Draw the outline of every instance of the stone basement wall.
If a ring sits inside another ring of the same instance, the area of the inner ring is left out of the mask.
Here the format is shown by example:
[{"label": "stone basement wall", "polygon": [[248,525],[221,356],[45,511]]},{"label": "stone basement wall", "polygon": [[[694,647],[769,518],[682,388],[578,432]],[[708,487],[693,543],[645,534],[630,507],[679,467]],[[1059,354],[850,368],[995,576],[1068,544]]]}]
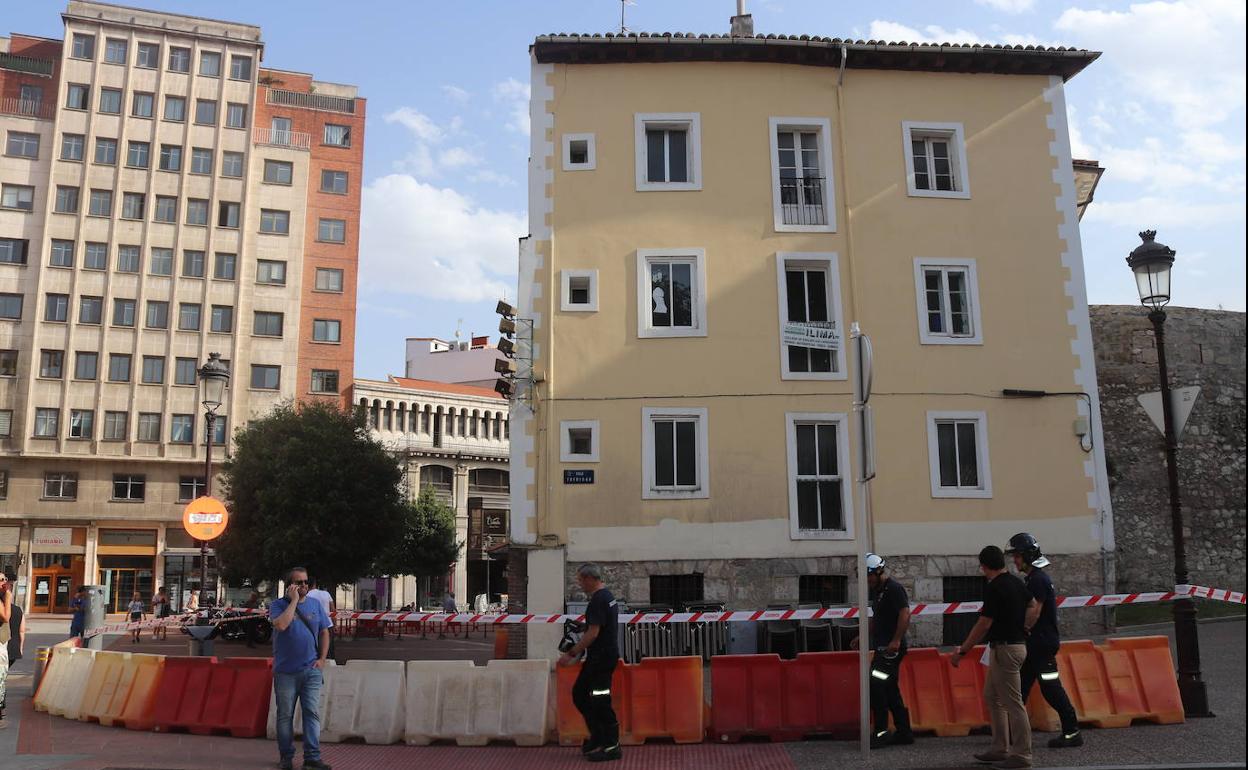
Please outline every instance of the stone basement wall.
[{"label": "stone basement wall", "polygon": [[[650,604],[649,576],[702,573],[705,603],[724,603],[729,610],[763,609],[774,603],[798,605],[800,574],[848,575],[848,597],[852,604],[856,595],[856,574],[853,557],[825,557],[821,558],[602,562],[605,583],[616,597],[634,606]],[[935,557],[886,555],[892,576],[906,588],[912,603],[943,602],[943,576],[978,576],[977,556],[943,556]],[[1103,593],[1102,570],[1100,555],[1049,556],[1054,565],[1048,569],[1059,594],[1080,595]],[[1105,612],[1100,609],[1076,609],[1058,613],[1064,636],[1078,638],[1105,632]],[[943,623],[939,616],[914,618],[909,639],[913,646],[941,645]],[[566,596],[573,600],[585,600],[575,581],[576,562],[565,565]]]},{"label": "stone basement wall", "polygon": [[[1165,325],[1167,358],[1172,388],[1197,385],[1202,388],[1179,444],[1178,458],[1188,566],[1192,583],[1243,591],[1245,587],[1245,319],[1244,313],[1170,307]],[[1090,307],[1107,463],[1115,526],[1117,583],[1118,591],[1161,590],[1173,584],[1173,554],[1163,438],[1137,401],[1138,395],[1159,390],[1157,354],[1152,326],[1144,309],[1136,306],[1094,306]]]}]

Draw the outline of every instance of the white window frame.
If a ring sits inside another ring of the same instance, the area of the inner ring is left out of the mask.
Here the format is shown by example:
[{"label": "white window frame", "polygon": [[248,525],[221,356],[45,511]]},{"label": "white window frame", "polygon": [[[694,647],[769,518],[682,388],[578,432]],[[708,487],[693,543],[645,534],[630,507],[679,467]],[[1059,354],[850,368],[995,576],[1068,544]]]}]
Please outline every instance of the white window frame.
[{"label": "white window frame", "polygon": [[[600,459],[600,422],[596,420],[566,420],[560,422],[560,461],[566,463],[597,463]],[[574,429],[589,429],[591,433],[591,452],[587,455],[572,453],[570,431]]]},{"label": "white window frame", "polygon": [[[852,472],[848,436],[851,424],[847,413],[819,413],[785,412],[785,421],[790,533],[791,540],[852,540],[854,536],[854,513],[852,491],[854,477]],[[797,485],[797,452],[796,429],[798,423],[834,423],[837,428],[837,464],[841,481],[842,509],[845,525],[845,530],[803,530],[799,528]]]},{"label": "white window frame", "polygon": [[[928,411],[926,415],[931,493],[933,498],[982,499],[993,498],[990,468],[990,456],[988,440],[988,419],[985,411]],[[959,487],[943,487],[940,483],[939,450],[937,431],[938,422],[947,420],[976,421],[976,450],[980,484],[977,488]]]},{"label": "white window frame", "polygon": [[[596,169],[595,133],[570,133],[562,135],[562,171],[590,171]],[[571,145],[573,141],[585,141],[587,145],[587,159],[585,163],[571,163]]]},{"label": "white window frame", "polygon": [[[642,439],[642,500],[693,499],[710,499],[708,420],[708,409],[695,407],[643,407],[641,417]],[[655,451],[653,425],[655,418],[678,417],[695,419],[697,424],[696,437],[697,447],[698,485],[693,488],[665,489],[654,489],[654,478]]]},{"label": "white window frame", "polygon": [[[829,118],[805,117],[769,117],[769,132],[773,195],[773,224],[776,232],[836,232],[836,203],[831,148],[831,128]],[[824,199],[827,225],[785,224],[781,202],[778,133],[781,129],[795,131],[817,130],[819,138],[820,167],[825,179]]]},{"label": "white window frame", "polygon": [[[700,130],[700,113],[635,113],[635,174],[637,191],[689,191],[702,189],[702,176]],[[647,176],[646,130],[649,126],[668,128],[684,127],[688,133],[688,143],[689,181],[653,183],[648,181]]]},{"label": "white window frame", "polygon": [[[706,314],[707,304],[705,250],[700,248],[674,248],[658,249],[637,249],[637,290],[638,338],[707,337],[707,323]],[[693,284],[695,294],[693,306],[693,327],[650,327],[650,278],[649,261],[654,258],[665,258],[693,260],[695,273]]]},{"label": "white window frame", "polygon": [[[962,123],[938,122],[902,121],[902,127],[905,170],[908,195],[912,197],[946,198],[953,199],[970,199],[970,193],[967,154]],[[959,189],[950,191],[917,189],[913,167],[914,159],[911,143],[912,137],[916,133],[920,136],[941,135],[949,139],[951,154],[950,158],[952,175]]]},{"label": "white window frame", "polygon": [[[845,352],[847,338],[843,321],[843,309],[839,271],[839,260],[837,252],[776,252],[777,276],[778,320],[777,335],[782,380],[848,380]],[[787,346],[783,344],[783,330],[787,314],[787,295],[786,268],[789,264],[825,269],[829,276],[828,297],[833,304],[829,312],[829,317],[835,324],[841,335],[841,344],[835,354],[836,372],[790,372]]]},{"label": "white window frame", "polygon": [[[565,269],[561,271],[560,281],[561,285],[561,310],[565,312],[595,312],[599,311],[598,296],[598,270],[569,270]],[[582,304],[572,303],[570,295],[572,279],[588,279],[589,285],[589,302]]]},{"label": "white window frame", "polygon": [[[926,345],[983,345],[980,303],[975,259],[926,258],[920,257],[914,260],[914,268],[916,299],[916,306],[920,343]],[[956,336],[950,333],[942,334],[930,332],[928,328],[925,272],[926,268],[936,268],[944,270],[951,268],[960,268],[966,271],[968,286],[968,297],[970,304],[970,320],[972,327],[972,335]]]}]

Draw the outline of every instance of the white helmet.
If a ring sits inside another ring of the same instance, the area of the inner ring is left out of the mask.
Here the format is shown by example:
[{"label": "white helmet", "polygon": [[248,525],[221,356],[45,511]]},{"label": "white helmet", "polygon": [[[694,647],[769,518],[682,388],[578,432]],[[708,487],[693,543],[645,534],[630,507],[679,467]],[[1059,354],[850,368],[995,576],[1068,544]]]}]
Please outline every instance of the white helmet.
[{"label": "white helmet", "polygon": [[886,561],[880,556],[874,553],[868,553],[865,558],[868,574],[874,574],[883,571],[886,565]]}]

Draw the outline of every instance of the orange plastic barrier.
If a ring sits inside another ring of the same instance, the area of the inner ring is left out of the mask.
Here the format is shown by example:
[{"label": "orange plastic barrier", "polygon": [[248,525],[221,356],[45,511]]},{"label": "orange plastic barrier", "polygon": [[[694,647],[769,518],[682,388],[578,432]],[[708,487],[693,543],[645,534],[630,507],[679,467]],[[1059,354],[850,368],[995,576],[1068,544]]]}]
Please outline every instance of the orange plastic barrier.
[{"label": "orange plastic barrier", "polygon": [[[650,738],[667,737],[678,743],[697,743],[703,740],[706,724],[703,706],[703,673],[701,657],[674,657],[670,658],[648,658],[636,665],[618,664],[614,673],[612,685],[612,703],[620,723],[621,744],[638,745]],[[580,664],[570,667],[559,667],[557,677],[557,726],[560,745],[578,745],[589,735],[585,723],[572,701],[571,690],[580,669]]]},{"label": "orange plastic barrier", "polygon": [[83,721],[95,721],[105,725],[127,723],[127,714],[137,729],[144,724],[150,729],[150,714],[154,692],[164,660],[164,656],[105,651],[97,653],[82,699],[82,703],[78,718]]},{"label": "orange plastic barrier", "polygon": [[711,735],[719,741],[734,742],[746,736],[765,736],[774,741],[798,740],[807,735],[821,734],[850,735],[856,731],[858,722],[858,654],[849,652],[800,653],[795,660],[783,661],[775,654],[759,655],[717,656],[712,659]]},{"label": "orange plastic barrier", "polygon": [[899,679],[899,685],[910,713],[912,730],[930,731],[939,736],[967,736],[971,730],[988,726],[989,718],[982,695],[987,670],[979,662],[985,648],[981,645],[966,656],[958,668],[954,668],[950,663],[950,654],[941,654],[936,648],[917,648],[909,650],[902,663]]},{"label": "orange plastic barrier", "polygon": [[265,734],[272,678],[272,660],[265,658],[237,658],[219,661],[215,658],[170,658],[166,659],[164,671],[157,688],[152,716],[152,725],[156,731],[185,731],[203,735],[227,733],[235,737],[259,737]]},{"label": "orange plastic barrier", "polygon": [[499,628],[495,631],[495,635],[493,653],[493,659],[500,660],[506,659],[509,641],[509,636],[510,632],[506,629]]}]

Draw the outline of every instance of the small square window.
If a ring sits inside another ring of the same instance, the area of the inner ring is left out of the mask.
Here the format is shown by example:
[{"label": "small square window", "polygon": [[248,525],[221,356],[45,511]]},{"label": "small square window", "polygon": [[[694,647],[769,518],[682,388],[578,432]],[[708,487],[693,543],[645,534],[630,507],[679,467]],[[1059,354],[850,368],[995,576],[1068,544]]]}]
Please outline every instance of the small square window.
[{"label": "small square window", "polygon": [[109,165],[116,165],[117,161],[117,140],[109,138],[96,138],[95,145],[94,162],[98,164]]},{"label": "small square window", "polygon": [[286,268],[287,264],[285,261],[269,260],[257,260],[256,284],[279,285],[285,285],[286,281]]},{"label": "small square window", "polygon": [[107,244],[98,242],[88,242],[85,247],[83,268],[93,270],[107,270],[108,248]]},{"label": "small square window", "polygon": [[123,194],[123,205],[121,215],[121,219],[142,220],[145,216],[145,194],[127,192]]},{"label": "small square window", "polygon": [[57,185],[54,207],[54,212],[73,214],[78,212],[79,208],[79,202],[80,188],[71,186]]},{"label": "small square window", "polygon": [[335,219],[329,219],[321,218],[318,223],[318,240],[324,242],[337,243],[341,243],[345,242],[346,234],[346,224],[345,220]]},{"label": "small square window", "polygon": [[40,371],[39,376],[43,378],[58,379],[62,379],[64,372],[64,351],[60,350],[46,350],[41,350],[40,357]]},{"label": "small square window", "polygon": [[663,190],[700,190],[702,186],[700,154],[700,115],[696,113],[639,114],[635,118],[636,189],[640,191]]},{"label": "small square window", "polygon": [[125,39],[107,38],[106,43],[104,59],[106,63],[126,65],[127,61],[128,43]]},{"label": "small square window", "polygon": [[232,333],[233,329],[233,306],[213,305],[211,309],[210,327],[210,331],[216,333]]},{"label": "small square window", "polygon": [[293,164],[289,162],[265,159],[264,164],[264,182],[274,184],[288,185],[292,184],[293,174]]},{"label": "small square window", "polygon": [[338,343],[341,341],[341,322],[338,320],[326,319],[314,319],[313,326],[313,340],[317,342]]},{"label": "small square window", "polygon": [[599,421],[576,420],[574,421],[560,421],[560,446],[561,462],[599,462]]},{"label": "small square window", "polygon": [[327,370],[313,369],[311,373],[311,391],[315,393],[330,393],[337,394],[339,387],[339,370]]},{"label": "small square window", "polygon": [[136,61],[135,66],[139,68],[154,69],[159,66],[160,54],[160,45],[151,43],[139,43],[137,46]]},{"label": "small square window", "polygon": [[151,118],[154,116],[154,97],[153,93],[138,92],[133,93],[132,111],[132,115],[136,117]]},{"label": "small square window", "polygon": [[69,428],[69,438],[84,439],[91,439],[94,435],[94,420],[95,412],[92,410],[85,410],[73,409],[71,412],[71,418]]},{"label": "small square window", "polygon": [[179,318],[178,329],[184,331],[198,331],[201,327],[201,314],[202,306],[198,303],[180,303],[179,310]]},{"label": "small square window", "polygon": [[112,213],[113,193],[111,190],[91,189],[89,197],[89,201],[88,216],[111,217]]},{"label": "small square window", "polygon": [[171,417],[170,443],[181,443],[186,444],[193,443],[194,439],[194,415],[188,414],[173,414]]},{"label": "small square window", "polygon": [[0,350],[0,377],[15,377],[17,373],[18,350],[7,349],[5,350]]},{"label": "small square window", "polygon": [[44,477],[44,487],[43,498],[53,500],[76,500],[78,474],[70,472],[47,472]]},{"label": "small square window", "polygon": [[248,81],[251,79],[252,67],[252,58],[247,56],[232,55],[230,59],[230,78],[236,80],[243,80]]},{"label": "small square window", "polygon": [[139,441],[152,442],[160,442],[162,417],[160,413],[140,413],[138,421],[138,433],[137,437]]},{"label": "small square window", "polygon": [[571,171],[595,170],[596,166],[595,135],[591,133],[581,134],[563,134],[563,171]]},{"label": "small square window", "polygon": [[80,297],[79,302],[79,313],[78,322],[81,324],[94,325],[98,325],[102,324],[103,303],[103,298],[99,296],[89,296],[85,295]]},{"label": "small square window", "polygon": [[45,312],[44,320],[52,322],[67,322],[68,318],[69,299],[69,295],[56,293],[50,293],[46,295]]},{"label": "small square window", "polygon": [[251,368],[251,386],[253,389],[276,390],[280,389],[280,378],[281,366],[254,364]]},{"label": "small square window", "polygon": [[86,34],[76,33],[72,36],[71,55],[72,58],[93,60],[94,56],[95,36]]},{"label": "small square window", "polygon": [[259,311],[255,311],[253,322],[253,334],[258,336],[281,337],[283,333],[283,314],[278,312]]},{"label": "small square window", "polygon": [[134,327],[136,323],[136,300],[132,299],[124,299],[118,298],[114,300],[113,325],[121,327]]},{"label": "small square window", "polygon": [[74,134],[66,133],[62,135],[61,160],[76,161],[82,161],[84,157],[85,136],[81,134]]},{"label": "small square window", "polygon": [[261,209],[260,232],[272,234],[288,234],[290,216],[289,211],[279,210]]},{"label": "small square window", "polygon": [[221,73],[221,54],[218,52],[203,51],[201,55],[199,74],[203,76],[212,77],[219,77]]},{"label": "small square window", "polygon": [[163,118],[168,121],[180,122],[184,122],[186,118],[186,99],[183,97],[166,95],[165,100]]},{"label": "small square window", "polygon": [[240,225],[241,208],[239,203],[235,202],[221,201],[219,204],[217,227],[237,229]]},{"label": "small square window", "polygon": [[0,293],[0,319],[13,320],[21,320],[23,309],[23,302],[24,298],[22,294],[6,293]]},{"label": "small square window", "polygon": [[142,383],[147,384],[163,384],[165,380],[165,358],[157,356],[143,356],[142,363]]},{"label": "small square window", "polygon": [[222,158],[222,166],[221,175],[224,177],[238,178],[243,176],[243,153],[237,152],[223,151]]},{"label": "small square window", "polygon": [[139,141],[131,141],[128,143],[127,166],[130,167],[147,169],[150,165],[150,143]]},{"label": "small square window", "polygon": [[205,252],[198,250],[183,250],[182,276],[190,278],[202,278],[205,276],[206,264],[206,257]]},{"label": "small square window", "polygon": [[902,123],[908,195],[915,197],[970,198],[963,127],[961,123],[924,123],[907,121]]},{"label": "small square window", "polygon": [[173,196],[156,196],[156,205],[153,218],[154,222],[172,223],[176,224],[177,220],[177,198]]},{"label": "small square window", "polygon": [[196,99],[195,123],[199,125],[216,125],[217,102],[214,100]]},{"label": "small square window", "polygon": [[106,411],[105,415],[103,440],[126,440],[128,433],[128,412],[120,411]]},{"label": "small square window", "polygon": [[195,174],[211,175],[213,168],[213,150],[208,148],[193,148],[192,152],[190,168],[190,173]]},{"label": "small square window", "polygon": [[56,438],[59,434],[59,419],[60,413],[59,409],[51,408],[36,408],[35,413],[35,427],[34,436],[41,438]]},{"label": "small square window", "polygon": [[145,327],[151,329],[167,329],[169,325],[169,303],[165,301],[148,300],[146,304],[146,310]]},{"label": "small square window", "polygon": [[112,353],[109,357],[109,381],[114,382],[129,382],[131,378],[132,355],[128,354],[122,354]]},{"label": "small square window", "polygon": [[598,310],[597,270],[562,270],[561,275],[562,282],[561,301],[561,310],[568,312],[594,312]]},{"label": "small square window", "polygon": [[229,128],[235,128],[242,129],[247,127],[247,105],[240,103],[228,103],[227,108],[225,126]]},{"label": "small square window", "polygon": [[164,144],[161,147],[159,159],[159,170],[176,172],[181,170],[183,149],[181,146]]},{"label": "small square window", "polygon": [[145,497],[145,476],[130,474],[115,474],[113,478],[113,499],[120,501],[143,501]]},{"label": "small square window", "polygon": [[351,147],[351,130],[349,126],[332,124],[325,124],[323,135],[323,143],[327,145],[341,147]]},{"label": "small square window", "polygon": [[207,226],[208,222],[209,201],[202,199],[188,199],[186,209],[186,225]]},{"label": "small square window", "polygon": [[237,255],[232,253],[217,252],[215,255],[214,268],[214,278],[220,280],[235,280],[236,275]]},{"label": "small square window", "polygon": [[175,384],[193,386],[197,384],[198,370],[198,364],[196,359],[178,357],[175,363]]},{"label": "small square window", "polygon": [[173,271],[174,254],[173,249],[165,247],[154,247],[150,250],[149,267],[149,273],[153,275],[158,275],[167,276],[172,275]]},{"label": "small square window", "polygon": [[326,170],[322,170],[321,175],[321,184],[320,191],[325,193],[346,195],[348,191],[348,172],[344,171]]},{"label": "small square window", "polygon": [[70,268],[74,263],[74,241],[55,239],[51,241],[50,266]]}]

